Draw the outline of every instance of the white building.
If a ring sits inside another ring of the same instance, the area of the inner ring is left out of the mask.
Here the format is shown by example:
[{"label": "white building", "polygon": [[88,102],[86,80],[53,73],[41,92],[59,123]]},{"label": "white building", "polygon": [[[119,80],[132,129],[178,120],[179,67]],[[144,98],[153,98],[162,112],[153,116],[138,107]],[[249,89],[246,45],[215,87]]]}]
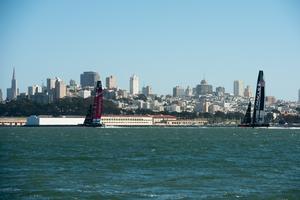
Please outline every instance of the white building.
[{"label": "white building", "polygon": [[[134,126],[189,126],[199,126],[207,124],[207,120],[203,119],[183,120],[177,120],[175,116],[167,115],[104,115],[101,119],[103,124],[107,127],[114,126],[125,126],[129,127]],[[78,117],[70,116],[57,117],[45,116],[31,116],[27,118],[26,123],[27,126],[79,126],[83,124],[85,118],[82,116]]]},{"label": "white building", "polygon": [[[65,117],[67,116],[61,117],[39,116],[31,116],[27,118],[26,125],[29,126],[73,126],[82,125],[84,122],[85,117]],[[133,116],[125,115],[109,115],[105,116],[102,116],[101,121],[102,119],[102,123],[106,126],[152,126],[153,124],[153,117],[151,116],[137,116],[131,115]]]},{"label": "white building", "polygon": [[222,111],[222,108],[218,105],[214,104],[210,104],[212,105],[209,105],[208,109],[209,113],[213,113],[213,114],[218,111]]},{"label": "white building", "polygon": [[115,76],[112,75],[106,78],[106,88],[109,89],[116,89],[117,87],[117,81]]},{"label": "white building", "polygon": [[235,80],[233,85],[234,95],[235,96],[243,96],[244,94],[244,90],[243,81],[239,80]]},{"label": "white building", "polygon": [[80,90],[78,94],[79,96],[85,99],[86,98],[90,97],[91,95],[91,91],[90,90],[82,89],[84,90]]},{"label": "white building", "polygon": [[55,88],[55,98],[58,99],[64,98],[66,95],[67,89],[66,91],[66,86],[61,79],[57,78],[56,77]]},{"label": "white building", "polygon": [[36,116],[34,115],[27,118],[26,126],[70,126],[83,124],[85,118],[83,117],[58,117],[40,116]]},{"label": "white building", "polygon": [[181,111],[181,107],[175,104],[173,104],[165,107],[168,112],[176,112],[180,113]]},{"label": "white building", "polygon": [[111,115],[113,116],[106,115],[108,116],[103,116],[101,120],[107,126],[152,126],[153,124],[153,117],[151,116],[137,116],[131,115],[133,116],[127,115]]},{"label": "white building", "polygon": [[139,94],[139,77],[134,74],[131,78],[130,76],[130,94],[135,95]]},{"label": "white building", "polygon": [[28,95],[31,96],[35,95],[35,94],[43,92],[42,91],[42,87],[38,85],[32,85],[34,86],[29,86],[28,89]]},{"label": "white building", "polygon": [[52,90],[53,89],[55,88],[55,84],[56,80],[55,79],[47,78],[47,91],[49,94]]},{"label": "white building", "polygon": [[167,125],[170,126],[202,126],[208,124],[208,121],[205,119],[193,119],[191,120],[177,120],[167,121]]}]

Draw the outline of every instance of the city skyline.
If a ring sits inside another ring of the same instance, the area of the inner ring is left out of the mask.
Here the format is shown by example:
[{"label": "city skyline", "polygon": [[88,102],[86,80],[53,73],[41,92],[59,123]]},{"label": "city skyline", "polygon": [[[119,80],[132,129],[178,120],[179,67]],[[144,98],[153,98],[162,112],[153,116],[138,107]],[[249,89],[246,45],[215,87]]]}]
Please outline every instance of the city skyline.
[{"label": "city skyline", "polygon": [[[202,95],[202,93],[210,93],[214,92],[218,93],[220,88],[224,91],[222,93],[226,92],[234,96],[253,97],[253,92],[251,86],[249,85],[244,86],[243,81],[241,80],[233,80],[233,84],[232,91],[228,92],[228,87],[227,89],[221,85],[217,86],[207,83],[207,81],[204,77],[199,84],[195,85],[196,86],[188,85],[186,86],[178,85],[171,88],[169,93],[162,94],[158,94],[152,91],[152,86],[146,85],[148,86],[138,84],[140,83],[139,77],[135,74],[129,77],[129,88],[124,88],[117,86],[116,76],[110,75],[101,79],[99,73],[91,71],[83,72],[80,75],[80,81],[75,81],[72,77],[68,82],[63,78],[55,76],[55,78],[51,77],[46,78],[46,84],[42,83],[41,85],[37,84],[33,84],[26,86],[24,91],[19,91],[19,90],[15,73],[15,68],[13,68],[11,83],[11,87],[6,88],[6,93],[0,95],[3,99],[7,99],[7,95],[11,92],[12,88],[15,88],[16,95],[13,97],[11,97],[7,100],[16,99],[18,94],[24,93],[29,96],[34,94],[34,91],[42,92],[43,87],[48,90],[54,88],[54,85],[59,84],[63,84],[63,87],[70,86],[73,84],[80,86],[81,90],[85,90],[87,85],[85,85],[87,81],[89,82],[88,87],[92,87],[97,80],[101,80],[106,89],[119,89],[124,90],[130,93],[135,95],[140,94],[144,94],[144,90],[147,86],[151,91],[150,94],[162,95],[179,96],[186,95],[186,90],[195,90],[195,95]],[[179,95],[175,92],[175,88],[182,90]],[[300,89],[298,89],[298,100],[294,100],[300,102]],[[268,96],[277,98],[276,96],[270,95],[266,95]],[[85,77],[87,78],[82,79],[84,75],[89,75]],[[114,87],[109,87],[107,86],[113,84]],[[239,91],[235,90],[237,86]],[[66,96],[65,92],[62,97]],[[288,99],[288,101],[294,101],[289,99]],[[108,79],[112,79],[113,77],[113,81]],[[201,89],[200,87],[206,87]],[[285,98],[280,100],[286,100]],[[235,85],[238,84],[239,86]]]},{"label": "city skyline", "polygon": [[[119,88],[128,89],[128,78],[133,74],[137,74],[140,79],[140,86],[151,85],[155,94],[172,94],[172,88],[177,85],[184,87],[190,86],[195,87],[204,77],[214,88],[220,86],[225,87],[227,92],[233,93],[232,80],[243,80],[244,85],[249,85],[255,90],[257,70],[264,70],[266,77],[266,92],[268,96],[274,96],[280,99],[297,101],[298,97],[300,66],[300,27],[297,20],[300,16],[298,12],[299,3],[294,1],[261,1],[242,2],[230,1],[224,2],[192,1],[183,2],[175,1],[153,1],[149,2],[123,1],[110,2],[92,1],[88,4],[84,2],[59,1],[43,2],[29,1],[21,3],[14,1],[2,1],[0,9],[0,22],[2,23],[0,37],[1,44],[0,49],[0,87],[6,99],[6,88],[10,87],[12,67],[16,67],[16,74],[20,91],[26,91],[29,85],[41,85],[49,77],[60,77],[66,82],[73,78],[79,84],[79,75],[84,71],[94,71],[99,73],[102,81],[111,74],[117,77]],[[64,12],[71,7],[73,12]]]}]

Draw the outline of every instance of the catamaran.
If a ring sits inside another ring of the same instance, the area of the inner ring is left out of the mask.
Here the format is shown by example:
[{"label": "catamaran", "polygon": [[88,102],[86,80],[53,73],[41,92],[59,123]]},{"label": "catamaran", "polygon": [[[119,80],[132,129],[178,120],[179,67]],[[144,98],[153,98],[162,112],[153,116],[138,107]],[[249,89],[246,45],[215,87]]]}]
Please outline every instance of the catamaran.
[{"label": "catamaran", "polygon": [[101,81],[97,81],[96,87],[94,92],[95,92],[93,101],[93,105],[90,105],[89,109],[84,121],[83,126],[98,127],[104,126],[103,125],[102,121],[101,123],[101,118],[103,110],[103,92],[102,85]]},{"label": "catamaran", "polygon": [[242,122],[239,126],[242,127],[269,127],[269,123],[265,123],[265,83],[262,70],[260,70],[258,76],[255,99],[254,106],[253,116],[251,119],[251,102],[249,102],[248,107],[248,108]]}]

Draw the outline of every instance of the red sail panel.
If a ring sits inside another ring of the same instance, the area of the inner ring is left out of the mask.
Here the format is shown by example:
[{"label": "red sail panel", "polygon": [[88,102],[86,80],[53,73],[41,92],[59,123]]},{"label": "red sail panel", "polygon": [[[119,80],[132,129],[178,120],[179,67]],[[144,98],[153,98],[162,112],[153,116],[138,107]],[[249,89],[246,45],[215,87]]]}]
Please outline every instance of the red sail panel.
[{"label": "red sail panel", "polygon": [[100,121],[102,113],[103,109],[103,93],[101,85],[97,85],[97,87],[95,93],[93,109],[93,120],[97,120],[99,119]]}]

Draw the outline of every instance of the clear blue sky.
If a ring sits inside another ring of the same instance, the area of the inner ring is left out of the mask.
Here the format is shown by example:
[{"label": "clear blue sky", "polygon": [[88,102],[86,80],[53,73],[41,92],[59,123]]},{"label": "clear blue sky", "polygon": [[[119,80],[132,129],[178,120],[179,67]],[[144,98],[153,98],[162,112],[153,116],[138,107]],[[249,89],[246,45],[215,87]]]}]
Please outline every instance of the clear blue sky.
[{"label": "clear blue sky", "polygon": [[189,86],[194,86],[199,83],[204,76],[208,82],[214,86],[224,86],[228,92],[232,92],[233,81],[239,79],[250,85],[254,88],[257,77],[258,69],[264,69],[267,85],[267,95],[273,95],[279,98],[289,100],[296,100],[300,84],[300,1],[279,0],[224,1],[218,0],[207,1],[173,0],[150,0],[146,1],[114,0],[103,1],[81,0],[68,1],[60,0],[29,0],[25,1],[3,0],[0,3],[0,87],[5,94],[6,88],[10,86],[13,66],[15,66],[18,84],[22,92],[27,90],[27,86],[34,84],[41,84],[48,77],[60,77],[67,83],[71,78],[79,81],[80,73],[91,70],[99,72],[102,80],[109,75],[116,75],[120,88],[129,89],[129,77],[134,73],[140,77],[141,85],[152,85],[154,93],[163,94],[171,93],[174,85]]}]

